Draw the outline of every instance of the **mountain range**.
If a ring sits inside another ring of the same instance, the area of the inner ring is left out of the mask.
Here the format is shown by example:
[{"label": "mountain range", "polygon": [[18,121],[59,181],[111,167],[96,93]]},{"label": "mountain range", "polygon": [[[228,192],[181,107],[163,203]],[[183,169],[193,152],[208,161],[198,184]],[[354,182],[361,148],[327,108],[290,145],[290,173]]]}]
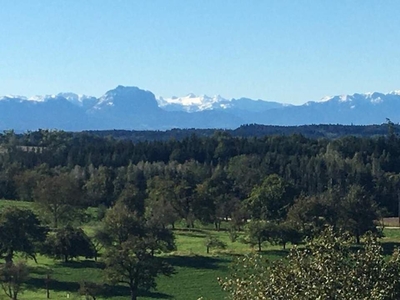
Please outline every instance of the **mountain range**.
[{"label": "mountain range", "polygon": [[236,128],[243,124],[262,124],[291,126],[313,124],[352,124],[363,125],[384,123],[387,117],[397,124],[400,120],[400,91],[394,91],[386,94],[377,92],[371,93],[326,97],[318,101],[310,101],[301,105],[289,105],[271,101],[255,100],[247,98],[231,99],[226,99],[218,95],[213,97],[190,94],[183,97],[157,98],[152,92],[133,87],[119,86],[107,92],[99,98],[71,93],[60,93],[56,95],[36,96],[30,98],[23,96],[6,96],[0,97],[0,130],[13,129],[17,131],[35,130],[40,128],[69,130],[68,131],[117,129],[152,130],[165,130],[173,128]]}]

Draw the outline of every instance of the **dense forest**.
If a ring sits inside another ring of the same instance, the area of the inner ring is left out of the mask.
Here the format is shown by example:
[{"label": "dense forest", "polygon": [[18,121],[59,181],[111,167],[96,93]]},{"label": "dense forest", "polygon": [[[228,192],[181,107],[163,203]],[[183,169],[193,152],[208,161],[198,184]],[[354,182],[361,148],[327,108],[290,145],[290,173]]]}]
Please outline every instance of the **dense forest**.
[{"label": "dense forest", "polygon": [[10,199],[33,200],[35,188],[48,177],[69,174],[83,194],[83,206],[111,205],[119,198],[134,191],[140,201],[148,200],[159,190],[163,191],[165,200],[178,215],[186,219],[198,219],[206,222],[232,216],[251,195],[264,187],[266,180],[277,180],[284,190],[290,193],[290,205],[303,197],[314,197],[327,192],[339,197],[345,195],[352,186],[360,186],[379,206],[386,215],[396,215],[400,180],[400,140],[391,128],[387,126],[387,134],[379,137],[363,137],[347,136],[336,139],[311,139],[298,134],[287,136],[235,137],[224,131],[218,131],[208,138],[193,134],[180,140],[134,142],[109,137],[104,138],[88,133],[72,133],[43,130],[17,135],[10,131],[0,135],[1,150],[0,163],[0,197]]}]

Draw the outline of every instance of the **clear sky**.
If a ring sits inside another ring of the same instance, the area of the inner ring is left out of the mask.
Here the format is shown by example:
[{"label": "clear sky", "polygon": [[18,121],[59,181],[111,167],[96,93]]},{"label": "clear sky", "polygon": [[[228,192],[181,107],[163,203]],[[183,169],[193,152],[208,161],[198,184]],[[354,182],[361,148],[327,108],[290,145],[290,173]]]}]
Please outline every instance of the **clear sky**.
[{"label": "clear sky", "polygon": [[13,94],[29,96],[62,92],[73,92],[98,96],[119,85],[137,86],[164,97],[181,96],[189,93],[213,95],[220,94],[227,98],[246,97],[292,103],[301,103],[331,95],[376,91],[387,92],[400,88],[400,1],[396,0],[289,0],[261,1],[249,0],[141,0],[14,0],[0,2],[0,95]]}]

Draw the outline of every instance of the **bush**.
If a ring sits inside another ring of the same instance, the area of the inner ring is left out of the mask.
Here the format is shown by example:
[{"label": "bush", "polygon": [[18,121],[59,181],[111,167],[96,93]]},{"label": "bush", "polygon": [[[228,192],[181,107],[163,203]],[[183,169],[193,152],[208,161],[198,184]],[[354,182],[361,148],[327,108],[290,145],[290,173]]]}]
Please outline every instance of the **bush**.
[{"label": "bush", "polygon": [[219,279],[219,283],[225,291],[229,292],[230,299],[237,300],[243,300],[291,299],[295,300],[314,299],[360,299],[383,300],[400,299],[400,257],[399,250],[395,250],[389,260],[382,255],[382,247],[372,235],[366,236],[365,246],[356,251],[352,250],[349,235],[336,235],[330,227],[323,232],[321,236],[308,242],[304,250],[296,247],[292,248],[286,260],[281,260],[270,264],[263,256],[254,254],[238,259],[235,264],[230,278]]}]

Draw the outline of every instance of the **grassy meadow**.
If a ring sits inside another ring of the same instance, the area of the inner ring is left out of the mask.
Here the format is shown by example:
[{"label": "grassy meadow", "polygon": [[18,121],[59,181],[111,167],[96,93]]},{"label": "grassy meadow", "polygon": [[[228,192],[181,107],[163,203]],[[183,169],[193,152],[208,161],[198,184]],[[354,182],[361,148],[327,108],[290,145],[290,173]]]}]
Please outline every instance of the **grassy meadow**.
[{"label": "grassy meadow", "polygon": [[[194,230],[188,230],[179,225],[174,232],[176,237],[177,251],[165,255],[170,264],[174,266],[176,273],[170,277],[158,277],[158,289],[141,295],[139,299],[147,300],[154,299],[162,299],[195,300],[201,297],[205,300],[218,299],[224,299],[225,294],[220,288],[217,282],[217,278],[227,276],[229,272],[229,265],[234,257],[248,253],[253,250],[249,246],[238,241],[232,243],[227,230],[215,231],[211,226],[207,227],[199,225]],[[30,278],[27,284],[27,289],[18,299],[29,299],[33,300],[46,299],[46,276],[50,274],[49,286],[51,299],[86,299],[77,295],[80,281],[85,281],[103,282],[101,257],[97,263],[93,260],[76,260],[66,263],[43,256],[38,256],[37,264],[32,260],[28,261],[30,268]],[[385,250],[390,251],[400,243],[400,229],[387,229],[382,240]],[[99,299],[127,299],[129,295],[129,289],[123,286],[110,287]],[[223,250],[211,250],[210,254],[206,254],[206,248],[204,244],[205,237],[211,234],[217,237],[227,244],[227,248]],[[264,247],[264,253],[272,260],[286,256],[288,250],[282,250],[280,246],[273,246],[269,245]],[[0,208],[8,206],[17,206],[23,208],[32,208],[32,203],[6,200],[0,200]],[[89,235],[94,224],[88,223],[83,226]],[[8,299],[1,290],[0,299]]]}]

